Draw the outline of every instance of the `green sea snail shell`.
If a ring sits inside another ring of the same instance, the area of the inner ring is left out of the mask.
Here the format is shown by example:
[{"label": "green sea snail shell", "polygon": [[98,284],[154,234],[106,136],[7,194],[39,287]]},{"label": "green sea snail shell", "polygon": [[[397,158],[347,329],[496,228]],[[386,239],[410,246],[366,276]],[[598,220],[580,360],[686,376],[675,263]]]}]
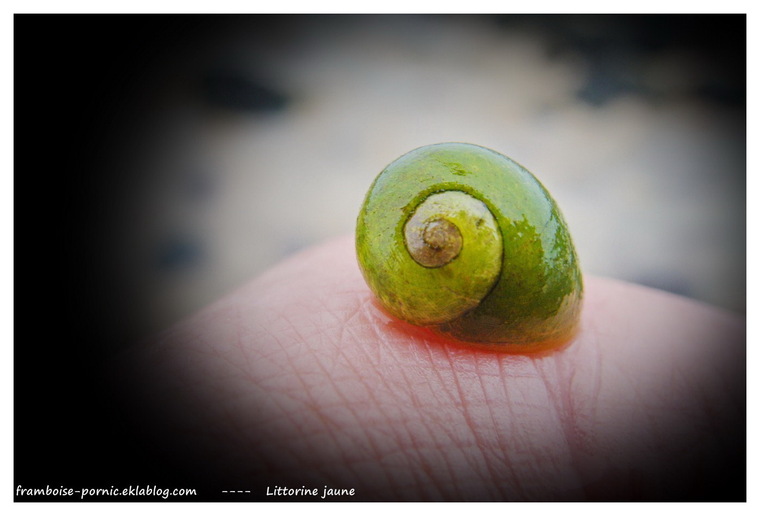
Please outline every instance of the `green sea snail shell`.
[{"label": "green sea snail shell", "polygon": [[366,196],[357,221],[356,246],[359,265],[366,282],[387,312],[411,324],[428,327],[438,333],[480,346],[517,352],[549,349],[567,342],[575,333],[581,313],[583,285],[577,257],[567,226],[555,202],[547,191],[531,173],[509,158],[487,148],[465,143],[443,143],[419,148],[404,155],[386,167],[375,180]]}]

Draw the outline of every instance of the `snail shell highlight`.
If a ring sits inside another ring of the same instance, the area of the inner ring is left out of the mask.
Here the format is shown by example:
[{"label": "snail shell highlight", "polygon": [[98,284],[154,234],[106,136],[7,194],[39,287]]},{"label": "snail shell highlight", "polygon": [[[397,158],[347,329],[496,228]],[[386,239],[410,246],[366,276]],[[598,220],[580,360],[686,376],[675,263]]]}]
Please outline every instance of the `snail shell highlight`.
[{"label": "snail shell highlight", "polygon": [[412,324],[429,327],[453,338],[495,348],[514,351],[530,351],[549,348],[565,342],[574,334],[580,315],[583,285],[577,258],[567,226],[554,200],[534,176],[514,161],[489,149],[471,144],[448,143],[427,146],[412,151],[393,162],[380,173],[367,194],[357,221],[356,244],[358,261],[365,279],[384,308],[393,315]]}]

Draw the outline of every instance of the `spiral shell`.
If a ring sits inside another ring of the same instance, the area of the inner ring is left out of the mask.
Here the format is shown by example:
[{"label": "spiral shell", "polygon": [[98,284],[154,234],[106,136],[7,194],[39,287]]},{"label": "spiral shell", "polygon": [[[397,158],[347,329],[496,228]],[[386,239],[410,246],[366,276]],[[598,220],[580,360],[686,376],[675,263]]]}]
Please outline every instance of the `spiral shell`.
[{"label": "spiral shell", "polygon": [[460,143],[445,143],[418,148],[397,159],[380,173],[367,194],[357,221],[356,244],[358,261],[365,279],[384,308],[393,315],[412,324],[424,326],[459,340],[510,351],[532,351],[554,347],[569,340],[576,330],[581,310],[583,285],[578,261],[567,226],[556,204],[544,187],[531,173],[507,157],[484,147]]}]

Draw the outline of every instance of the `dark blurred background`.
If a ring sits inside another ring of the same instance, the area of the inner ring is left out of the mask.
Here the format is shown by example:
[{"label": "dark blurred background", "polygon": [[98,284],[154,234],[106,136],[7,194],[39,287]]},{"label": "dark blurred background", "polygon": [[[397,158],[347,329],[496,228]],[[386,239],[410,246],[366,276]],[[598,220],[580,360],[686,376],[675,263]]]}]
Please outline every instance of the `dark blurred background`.
[{"label": "dark blurred background", "polygon": [[392,160],[418,146],[446,141],[475,142],[508,155],[532,171],[556,198],[571,228],[584,271],[656,287],[743,314],[745,310],[745,189],[746,19],[743,15],[637,16],[174,16],[16,15],[15,20],[15,396],[15,483],[109,485],[134,478],[144,483],[146,466],[156,478],[176,479],[172,465],[151,464],[153,456],[116,429],[96,371],[128,344],[169,326],[292,253],[333,236],[352,232],[362,198],[375,176]]}]

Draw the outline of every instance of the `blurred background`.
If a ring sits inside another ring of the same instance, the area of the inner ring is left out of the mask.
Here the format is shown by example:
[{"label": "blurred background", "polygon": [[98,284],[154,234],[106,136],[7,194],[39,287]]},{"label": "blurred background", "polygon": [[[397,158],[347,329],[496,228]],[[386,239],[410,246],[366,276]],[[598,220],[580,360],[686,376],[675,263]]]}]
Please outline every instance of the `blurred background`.
[{"label": "blurred background", "polygon": [[362,200],[374,177],[391,161],[417,146],[448,141],[477,143],[510,156],[533,172],[555,197],[569,223],[585,273],[608,276],[663,289],[743,314],[745,306],[745,16],[398,16],[135,16],[23,18],[41,51],[39,97],[51,106],[43,115],[62,124],[55,133],[62,152],[74,155],[82,167],[61,167],[68,179],[56,187],[74,200],[48,222],[68,228],[59,246],[82,271],[70,289],[85,308],[86,325],[101,328],[102,346],[118,347],[168,326],[305,247],[352,231]]},{"label": "blurred background", "polygon": [[14,459],[15,483],[24,487],[142,485],[148,482],[175,486],[179,473],[144,439],[154,421],[134,429],[104,381],[119,352],[130,344],[171,325],[304,248],[352,231],[364,196],[375,176],[392,160],[419,146],[448,141],[473,142],[506,154],[533,172],[553,194],[568,221],[585,273],[608,276],[663,289],[739,313],[745,313],[745,192],[746,16],[257,16],[15,15],[14,20]]}]

